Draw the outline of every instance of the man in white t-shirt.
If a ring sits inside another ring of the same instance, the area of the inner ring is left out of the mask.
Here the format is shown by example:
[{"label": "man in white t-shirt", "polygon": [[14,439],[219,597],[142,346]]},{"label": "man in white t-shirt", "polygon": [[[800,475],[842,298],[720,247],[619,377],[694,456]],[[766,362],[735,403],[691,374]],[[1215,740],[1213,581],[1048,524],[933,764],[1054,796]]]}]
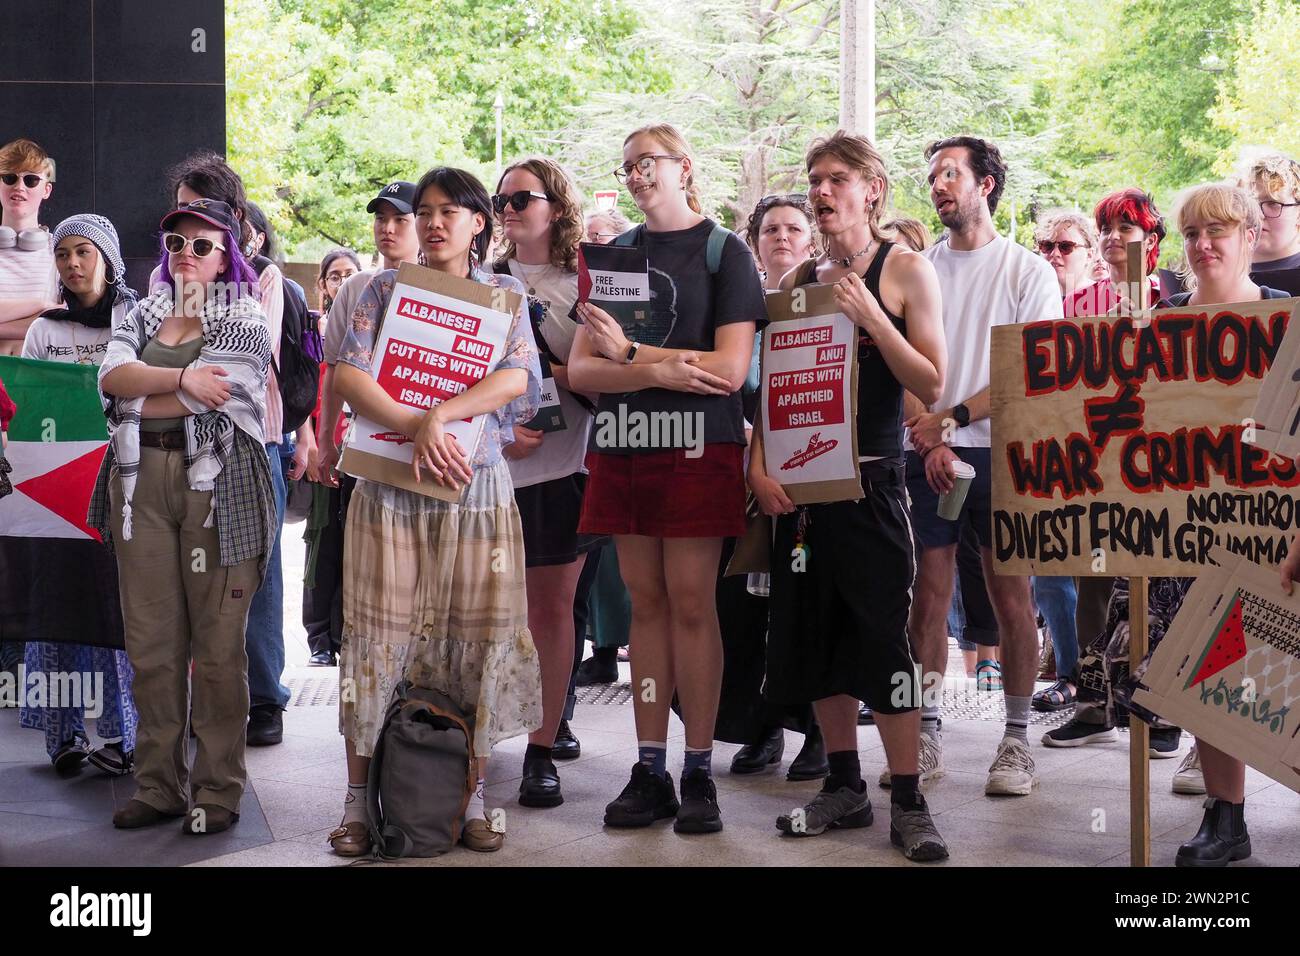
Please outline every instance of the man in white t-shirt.
[{"label": "man in white t-shirt", "polygon": [[59,307],[57,300],[58,279],[50,234],[39,223],[39,205],[51,195],[54,175],[54,162],[41,147],[29,140],[19,139],[0,147],[0,355],[19,355],[28,327],[42,312]]},{"label": "man in white t-shirt", "polygon": [[[928,411],[914,401],[908,405],[907,479],[917,546],[921,550],[909,629],[929,689],[947,671],[946,619],[953,595],[956,551],[963,522],[971,522],[979,540],[986,585],[997,620],[1002,646],[1001,678],[1007,707],[1006,729],[986,782],[986,794],[1028,795],[1037,781],[1026,731],[1038,658],[1037,635],[1028,577],[994,575],[991,550],[990,351],[993,326],[1063,317],[1061,299],[1054,273],[1047,261],[996,233],[991,219],[1005,183],[1006,169],[996,145],[973,137],[961,136],[938,141],[926,149],[932,202],[949,235],[924,253],[938,272],[949,363],[940,400]],[[954,485],[954,463],[961,460],[976,469],[958,521],[937,516],[938,497]],[[937,738],[938,706],[928,696],[923,711],[923,731]]]}]

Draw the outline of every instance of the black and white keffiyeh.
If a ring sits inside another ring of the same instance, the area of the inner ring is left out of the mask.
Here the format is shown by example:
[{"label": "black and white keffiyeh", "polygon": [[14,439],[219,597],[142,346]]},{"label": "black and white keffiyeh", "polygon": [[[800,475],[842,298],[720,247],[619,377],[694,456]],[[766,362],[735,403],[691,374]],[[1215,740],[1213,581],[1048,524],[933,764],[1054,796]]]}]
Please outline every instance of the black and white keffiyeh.
[{"label": "black and white keffiyeh", "polygon": [[[184,461],[191,490],[210,492],[233,446],[236,427],[264,443],[263,422],[271,346],[268,322],[257,300],[247,295],[229,303],[218,296],[207,299],[201,318],[203,345],[198,359],[187,368],[218,366],[228,374],[224,380],[230,387],[230,399],[217,411],[179,390],[173,394],[193,413],[185,418],[186,439]],[[140,421],[144,398],[118,398],[103,393],[103,377],[118,367],[143,362],[140,355],[173,308],[172,289],[161,288],[143,300],[115,325],[99,375],[101,397],[107,416],[110,439],[123,491],[123,537],[131,540],[131,504],[140,465]],[[211,527],[214,518],[211,510],[204,526]]]}]

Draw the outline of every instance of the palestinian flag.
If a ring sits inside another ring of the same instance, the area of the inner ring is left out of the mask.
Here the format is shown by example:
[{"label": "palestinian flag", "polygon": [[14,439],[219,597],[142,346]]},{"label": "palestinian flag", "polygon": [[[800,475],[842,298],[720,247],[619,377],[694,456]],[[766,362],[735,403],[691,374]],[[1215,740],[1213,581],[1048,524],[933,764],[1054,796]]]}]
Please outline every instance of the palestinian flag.
[{"label": "palestinian flag", "polygon": [[0,379],[19,410],[9,426],[6,456],[13,468],[10,477],[15,493],[0,499],[0,639],[124,647],[115,557],[86,524],[88,504],[107,446],[107,427],[97,391],[97,368],[93,366],[0,357]]},{"label": "palestinian flag", "polygon": [[19,410],[9,426],[6,457],[13,469],[10,478],[15,493],[0,500],[0,535],[21,537],[99,539],[99,535],[86,525],[86,514],[95,480],[108,445],[107,425],[97,389],[97,370],[95,366],[0,357],[0,379]]}]

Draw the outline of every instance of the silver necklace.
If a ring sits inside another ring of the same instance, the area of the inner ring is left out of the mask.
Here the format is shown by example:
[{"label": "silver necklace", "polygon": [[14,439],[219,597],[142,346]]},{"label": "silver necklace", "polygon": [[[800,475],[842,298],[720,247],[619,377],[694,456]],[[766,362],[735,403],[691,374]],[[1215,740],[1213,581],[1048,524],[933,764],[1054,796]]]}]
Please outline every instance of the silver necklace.
[{"label": "silver necklace", "polygon": [[869,242],[867,247],[852,255],[845,257],[838,257],[830,255],[829,250],[826,257],[833,263],[839,264],[842,268],[850,268],[856,259],[865,255],[872,247],[874,240]]}]

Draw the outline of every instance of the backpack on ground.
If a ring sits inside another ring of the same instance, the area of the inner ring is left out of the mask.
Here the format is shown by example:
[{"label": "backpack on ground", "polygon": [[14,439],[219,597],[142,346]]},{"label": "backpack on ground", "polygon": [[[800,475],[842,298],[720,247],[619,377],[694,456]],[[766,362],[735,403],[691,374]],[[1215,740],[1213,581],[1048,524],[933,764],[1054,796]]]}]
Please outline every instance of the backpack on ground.
[{"label": "backpack on ground", "polygon": [[[294,433],[316,409],[319,387],[320,363],[323,358],[323,346],[317,325],[311,319],[304,292],[299,285],[283,275],[283,305],[279,360],[272,359],[282,400],[284,433]],[[271,262],[262,255],[254,258],[254,267],[260,275]]]},{"label": "backpack on ground", "polygon": [[376,856],[382,859],[438,856],[451,850],[459,841],[469,803],[477,784],[473,744],[474,726],[446,696],[439,691],[414,686],[405,679],[395,687],[370,765],[367,786],[369,827]]}]

